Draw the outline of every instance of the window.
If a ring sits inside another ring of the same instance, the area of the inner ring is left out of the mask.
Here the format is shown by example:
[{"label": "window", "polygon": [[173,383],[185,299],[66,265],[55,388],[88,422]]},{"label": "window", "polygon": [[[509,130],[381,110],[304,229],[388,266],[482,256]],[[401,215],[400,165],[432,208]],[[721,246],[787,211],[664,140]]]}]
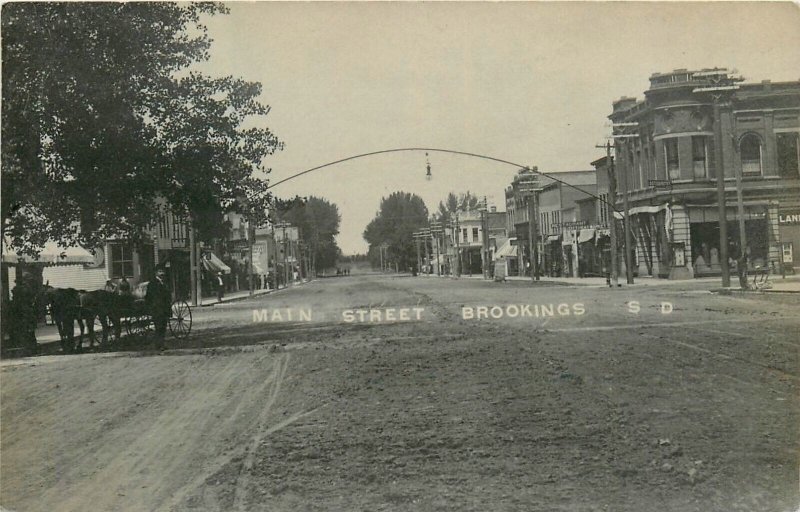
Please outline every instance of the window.
[{"label": "window", "polygon": [[665,140],[665,157],[667,173],[670,180],[675,180],[680,179],[680,172],[678,148],[678,144],[677,139],[674,138]]},{"label": "window", "polygon": [[787,133],[776,133],[778,168],[779,174],[784,177],[796,177],[800,171],[800,144],[798,139],[800,139],[800,133],[793,132]]},{"label": "window", "polygon": [[110,243],[111,253],[111,278],[133,277],[133,266],[132,249],[130,244],[122,243]]},{"label": "window", "polygon": [[757,135],[751,133],[744,136],[740,142],[740,151],[742,166],[742,175],[754,175],[761,174],[761,141]]},{"label": "window", "polygon": [[793,263],[793,244],[790,242],[783,242],[782,244],[783,262],[789,264]]},{"label": "window", "polygon": [[693,175],[695,179],[707,178],[707,150],[706,137],[702,136],[692,136],[693,171]]},{"label": "window", "polygon": [[607,204],[608,200],[608,194],[603,193],[598,197],[600,197],[599,208],[599,219],[601,225],[608,225],[609,205]]},{"label": "window", "polygon": [[467,228],[462,228],[462,239],[461,241],[465,243],[467,242],[468,232]]},{"label": "window", "polygon": [[479,241],[479,228],[475,227],[473,227],[472,230],[472,241],[474,242]]},{"label": "window", "polygon": [[169,237],[168,222],[167,217],[163,212],[159,216],[159,238],[166,239],[170,238]]}]

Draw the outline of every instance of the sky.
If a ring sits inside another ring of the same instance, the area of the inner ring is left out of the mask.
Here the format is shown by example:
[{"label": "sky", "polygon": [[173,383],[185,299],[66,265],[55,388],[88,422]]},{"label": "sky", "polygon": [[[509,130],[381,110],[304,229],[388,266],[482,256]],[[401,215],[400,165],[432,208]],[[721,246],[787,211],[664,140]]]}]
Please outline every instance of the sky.
[{"label": "sky", "polygon": [[[591,169],[590,162],[606,154],[594,145],[604,144],[610,132],[608,117],[614,100],[626,95],[642,99],[652,73],[719,66],[734,69],[749,82],[800,80],[800,4],[781,2],[645,2],[540,2],[513,3],[407,2],[307,3],[303,2],[229,2],[230,13],[205,19],[212,42],[210,59],[197,67],[214,76],[232,75],[263,84],[261,101],[271,107],[269,115],[252,123],[270,128],[285,144],[285,149],[264,159],[271,183],[323,164],[369,152],[408,147],[440,148],[485,155],[549,172]],[[345,254],[366,253],[363,230],[379,209],[380,199],[397,190],[419,194],[432,212],[448,193],[471,191],[504,211],[504,191],[518,168],[473,157],[430,152],[432,180],[425,180],[425,152],[398,152],[350,160],[280,184],[271,190],[280,197],[321,196],[338,205],[342,220],[337,242]]]}]

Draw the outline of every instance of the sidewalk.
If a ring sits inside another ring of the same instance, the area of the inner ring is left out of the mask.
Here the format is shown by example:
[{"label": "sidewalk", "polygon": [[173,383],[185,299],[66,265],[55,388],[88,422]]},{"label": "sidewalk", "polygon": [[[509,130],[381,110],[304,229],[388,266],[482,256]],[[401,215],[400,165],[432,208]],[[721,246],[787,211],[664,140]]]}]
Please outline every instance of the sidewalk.
[{"label": "sidewalk", "polygon": [[[728,292],[742,291],[738,285],[738,277],[731,275],[731,281],[732,287],[722,288],[720,284],[721,277],[707,277],[682,280],[672,280],[649,276],[635,277],[632,285],[626,284],[626,278],[623,274],[617,281],[623,287],[661,287],[684,286],[688,284],[703,283],[707,285],[709,290],[715,291],[724,290]],[[604,277],[585,277],[581,278],[567,277],[553,277],[541,276],[539,282],[556,283],[572,286],[581,286],[597,288],[609,287]],[[800,293],[800,274],[796,275],[788,275],[784,278],[780,276],[769,276],[772,287],[761,291],[777,293]],[[507,276],[504,281],[513,282],[531,282],[531,278],[527,276]],[[479,274],[463,275],[457,279],[470,279],[483,280],[483,276]],[[455,278],[447,274],[440,276],[423,274],[424,277]],[[747,292],[759,293],[755,289]]]}]

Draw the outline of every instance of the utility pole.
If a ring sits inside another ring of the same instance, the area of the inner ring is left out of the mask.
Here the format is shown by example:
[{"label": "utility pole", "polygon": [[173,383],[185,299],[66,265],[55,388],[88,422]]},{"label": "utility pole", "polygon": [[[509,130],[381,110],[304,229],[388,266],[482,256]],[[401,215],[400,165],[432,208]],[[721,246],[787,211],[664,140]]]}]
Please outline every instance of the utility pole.
[{"label": "utility pole", "polygon": [[199,305],[198,298],[199,300],[200,294],[198,288],[197,274],[196,269],[198,265],[197,257],[195,228],[193,219],[190,215],[189,222],[189,237],[190,259],[190,279],[191,297],[192,305],[196,307]]},{"label": "utility pole", "polygon": [[[634,284],[632,264],[632,232],[630,224],[629,208],[628,203],[628,172],[633,172],[633,169],[628,169],[627,164],[621,173],[624,178],[624,183],[622,184],[623,204],[623,223],[625,246],[624,260],[626,265],[626,278],[627,284]],[[635,134],[612,134],[612,138],[615,139],[615,148],[619,155],[619,141],[616,139],[638,138],[639,136]],[[613,123],[614,127],[638,126],[638,122],[626,122],[624,123]],[[615,181],[615,190],[616,188],[616,179]],[[606,154],[610,155],[610,151]]]},{"label": "utility pole", "polygon": [[[423,229],[421,233],[423,234],[422,240],[424,244],[425,254],[425,266],[427,267],[430,261],[430,255],[428,247],[428,240],[430,233],[430,229]],[[427,273],[431,274],[430,269]]]},{"label": "utility pole", "polygon": [[248,238],[249,256],[248,269],[249,273],[248,280],[249,295],[252,296],[254,293],[254,283],[253,254],[254,248],[255,228],[248,219]]},{"label": "utility pole", "polygon": [[622,173],[624,177],[623,196],[623,222],[625,242],[626,281],[629,285],[634,283],[632,264],[632,256],[631,252],[632,246],[630,221],[628,201],[628,168]]},{"label": "utility pole", "polygon": [[[609,202],[611,206],[610,217],[609,221],[610,229],[611,259],[611,283],[613,287],[619,286],[618,279],[618,265],[617,242],[615,209],[616,199],[616,180],[613,157],[611,155],[611,144],[607,141],[606,148],[606,164],[609,186]],[[601,208],[608,210],[608,205],[601,205]]]},{"label": "utility pole", "polygon": [[460,277],[461,271],[461,258],[459,237],[460,235],[460,230],[458,217],[458,213],[456,210],[454,220],[454,247],[456,255],[456,259],[455,263],[454,270],[455,277]]},{"label": "utility pole", "polygon": [[484,279],[489,279],[490,271],[489,273],[488,248],[488,243],[489,241],[487,225],[488,227],[488,202],[486,196],[484,196],[482,206],[480,210],[482,223],[482,251],[481,255],[483,275]]},{"label": "utility pole", "polygon": [[420,232],[414,232],[413,236],[415,243],[416,252],[417,258],[417,273],[420,274],[422,267],[421,259],[420,244]]},{"label": "utility pole", "polygon": [[[531,168],[525,168],[525,179],[518,182],[519,190],[525,200],[528,220],[529,260],[531,271],[530,277],[532,282],[539,280],[538,267],[538,246],[537,242],[538,234],[536,214],[536,198],[538,179],[534,173],[537,169],[535,166]],[[520,260],[520,267],[523,265]]]},{"label": "utility pole", "polygon": [[[728,262],[728,246],[727,223],[724,177],[724,168],[722,148],[722,132],[720,106],[724,95],[728,95],[740,87],[734,83],[742,80],[741,78],[729,76],[727,69],[715,69],[710,71],[694,73],[693,77],[698,78],[708,77],[708,85],[693,89],[693,93],[710,92],[713,102],[715,161],[715,171],[717,194],[720,239],[719,260],[721,270],[723,287],[730,287],[730,270]],[[739,215],[741,242],[745,242],[744,235],[744,210],[741,195],[741,178],[737,173],[736,178],[738,211]]]},{"label": "utility pole", "polygon": [[431,241],[432,246],[435,254],[436,264],[436,275],[439,276],[441,275],[441,271],[439,257],[440,252],[439,249],[439,238],[438,240],[441,224],[435,221],[430,223]]}]

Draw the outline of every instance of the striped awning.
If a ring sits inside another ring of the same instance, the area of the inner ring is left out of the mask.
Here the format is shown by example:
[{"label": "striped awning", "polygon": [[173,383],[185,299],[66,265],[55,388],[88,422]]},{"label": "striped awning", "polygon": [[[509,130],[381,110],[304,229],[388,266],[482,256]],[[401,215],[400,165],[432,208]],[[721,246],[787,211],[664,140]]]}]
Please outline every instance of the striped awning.
[{"label": "striped awning", "polygon": [[517,249],[517,245],[512,245],[512,241],[516,241],[516,238],[509,238],[494,254],[494,259],[498,259],[502,257],[518,257]]},{"label": "striped awning", "polygon": [[88,250],[78,246],[64,248],[59,246],[56,242],[52,241],[48,242],[42,247],[38,257],[34,258],[30,256],[19,254],[11,249],[4,239],[3,243],[2,262],[10,264],[27,263],[41,263],[47,265],[72,264],[89,264],[95,262],[95,256]]},{"label": "striped awning", "polygon": [[202,263],[203,269],[212,272],[217,273],[221,272],[225,274],[231,274],[231,268],[227,265],[212,252],[209,252],[202,255]]}]

